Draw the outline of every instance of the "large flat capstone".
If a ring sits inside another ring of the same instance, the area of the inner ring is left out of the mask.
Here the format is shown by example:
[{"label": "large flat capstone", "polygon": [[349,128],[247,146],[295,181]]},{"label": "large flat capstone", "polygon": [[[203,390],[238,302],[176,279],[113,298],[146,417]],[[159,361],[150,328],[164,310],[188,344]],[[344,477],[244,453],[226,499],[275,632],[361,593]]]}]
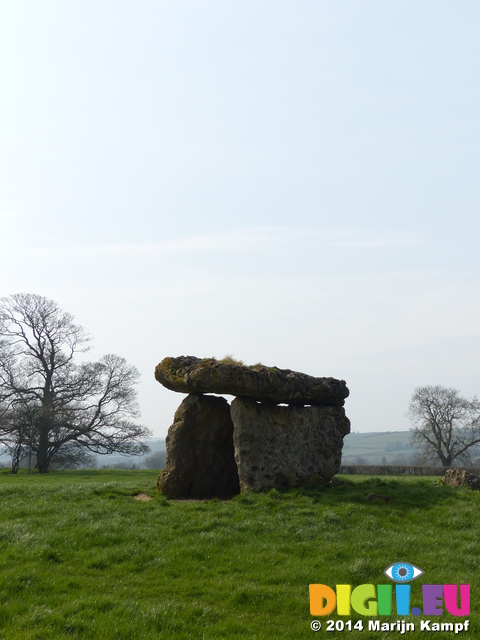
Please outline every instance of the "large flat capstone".
[{"label": "large flat capstone", "polygon": [[170,390],[186,393],[204,393],[227,394],[239,397],[245,397],[277,404],[342,406],[349,393],[345,381],[332,378],[315,377],[286,369],[258,365],[253,367],[219,362],[213,358],[202,359],[191,356],[167,357],[158,364],[155,370],[155,379]]}]

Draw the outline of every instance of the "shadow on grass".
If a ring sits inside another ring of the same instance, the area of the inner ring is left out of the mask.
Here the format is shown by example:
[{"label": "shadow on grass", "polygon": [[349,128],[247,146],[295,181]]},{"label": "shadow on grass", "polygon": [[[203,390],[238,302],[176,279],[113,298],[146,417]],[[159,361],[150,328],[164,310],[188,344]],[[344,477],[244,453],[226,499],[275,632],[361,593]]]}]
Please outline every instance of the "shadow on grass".
[{"label": "shadow on grass", "polygon": [[[477,493],[468,488],[456,489],[438,483],[438,478],[414,476],[335,476],[335,483],[327,487],[323,486],[285,490],[271,490],[257,494],[249,492],[233,496],[233,501],[246,504],[254,504],[265,499],[276,501],[293,501],[302,497],[309,499],[315,504],[330,506],[345,504],[363,505],[371,511],[398,509],[404,512],[415,510],[430,510],[450,503],[453,507],[459,500],[465,501],[476,500]],[[8,469],[0,469],[1,485],[13,485],[26,486],[43,483],[55,485],[67,481],[75,484],[97,480],[102,484],[89,486],[89,494],[110,497],[132,496],[148,487],[150,496],[161,497],[161,502],[170,502],[162,496],[157,496],[155,484],[158,471],[99,469],[56,471],[43,475],[36,473],[27,476],[26,470],[22,470],[14,477]],[[229,500],[215,498],[208,500],[201,500],[171,501],[172,503],[205,502],[224,502]],[[130,486],[122,484],[129,480]]]},{"label": "shadow on grass", "polygon": [[338,477],[338,483],[327,487],[301,488],[288,491],[272,490],[266,494],[280,500],[294,499],[297,495],[312,498],[314,503],[320,503],[330,506],[347,503],[368,505],[373,510],[381,508],[396,508],[405,511],[420,509],[433,509],[450,502],[453,504],[460,499],[466,499],[473,498],[475,494],[470,488],[457,489],[443,485],[434,477],[388,477],[362,476],[354,479],[348,477]]}]

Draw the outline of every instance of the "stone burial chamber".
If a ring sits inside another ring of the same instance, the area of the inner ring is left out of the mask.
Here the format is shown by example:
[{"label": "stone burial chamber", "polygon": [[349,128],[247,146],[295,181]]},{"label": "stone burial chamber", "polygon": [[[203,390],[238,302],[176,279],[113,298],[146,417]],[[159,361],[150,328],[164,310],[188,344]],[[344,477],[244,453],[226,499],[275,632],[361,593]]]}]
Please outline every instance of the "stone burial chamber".
[{"label": "stone burial chamber", "polygon": [[[318,378],[297,372],[259,365],[251,366],[189,356],[163,359],[155,369],[155,379],[168,389],[188,394],[177,409],[166,439],[167,458],[165,467],[158,479],[158,488],[165,496],[176,499],[222,497],[228,497],[247,490],[280,489],[328,484],[340,468],[343,439],[350,431],[350,423],[342,406],[349,393],[345,381],[332,378]],[[225,394],[235,396],[230,406],[225,398],[207,394]]]}]

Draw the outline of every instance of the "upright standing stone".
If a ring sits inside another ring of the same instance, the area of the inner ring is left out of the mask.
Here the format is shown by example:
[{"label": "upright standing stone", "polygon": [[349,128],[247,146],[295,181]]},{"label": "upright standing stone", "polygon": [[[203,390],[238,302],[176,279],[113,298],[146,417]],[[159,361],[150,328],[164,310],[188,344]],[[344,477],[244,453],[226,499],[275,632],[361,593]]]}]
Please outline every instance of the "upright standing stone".
[{"label": "upright standing stone", "polygon": [[233,425],[230,415],[230,407],[225,398],[192,394],[185,398],[175,413],[174,421],[169,430],[166,439],[166,448],[167,452],[166,465],[158,480],[158,487],[168,498],[189,498],[225,497],[239,493],[239,480],[237,468],[234,458],[233,439]]},{"label": "upright standing stone", "polygon": [[236,398],[231,405],[231,414],[234,426],[234,437],[235,457],[239,475],[241,492],[249,489],[257,491],[267,488],[286,488],[328,483],[340,468],[343,437],[350,432],[350,421],[346,417],[343,407],[335,406],[277,406],[266,403],[259,403],[252,399]]}]

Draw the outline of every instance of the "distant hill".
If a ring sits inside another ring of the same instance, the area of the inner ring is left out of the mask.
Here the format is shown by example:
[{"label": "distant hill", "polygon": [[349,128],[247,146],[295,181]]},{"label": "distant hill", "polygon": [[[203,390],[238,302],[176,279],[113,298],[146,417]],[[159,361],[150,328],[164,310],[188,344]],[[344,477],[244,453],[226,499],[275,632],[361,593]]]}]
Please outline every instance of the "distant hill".
[{"label": "distant hill", "polygon": [[410,431],[398,431],[390,432],[386,432],[350,433],[344,439],[344,445],[342,453],[342,464],[355,463],[359,458],[363,458],[365,464],[380,464],[385,463],[390,464],[394,461],[398,461],[402,460],[405,465],[411,461],[411,457],[419,450],[410,446]]}]

